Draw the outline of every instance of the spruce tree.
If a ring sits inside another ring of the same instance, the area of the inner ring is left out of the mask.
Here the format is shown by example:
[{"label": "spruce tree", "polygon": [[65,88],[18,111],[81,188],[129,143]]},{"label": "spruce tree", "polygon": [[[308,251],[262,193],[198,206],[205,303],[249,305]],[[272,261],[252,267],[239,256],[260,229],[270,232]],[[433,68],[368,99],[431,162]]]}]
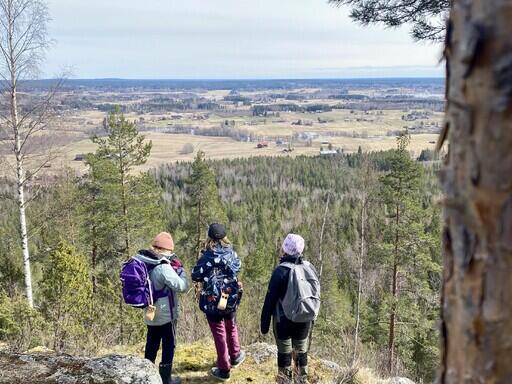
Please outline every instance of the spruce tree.
[{"label": "spruce tree", "polygon": [[213,222],[219,222],[227,225],[227,217],[220,201],[218,188],[216,182],[214,173],[206,161],[204,152],[198,151],[195,160],[192,165],[192,174],[187,182],[189,199],[188,204],[192,211],[188,227],[195,237],[195,247],[198,255],[202,247],[202,241],[209,225]]}]

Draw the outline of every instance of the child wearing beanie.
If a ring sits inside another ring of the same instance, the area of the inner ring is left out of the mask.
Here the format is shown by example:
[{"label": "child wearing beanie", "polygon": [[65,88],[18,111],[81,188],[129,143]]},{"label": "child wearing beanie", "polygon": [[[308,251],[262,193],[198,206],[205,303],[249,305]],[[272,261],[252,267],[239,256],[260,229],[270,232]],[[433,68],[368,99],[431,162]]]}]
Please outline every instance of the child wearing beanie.
[{"label": "child wearing beanie", "polygon": [[171,374],[175,348],[176,347],[175,330],[179,312],[177,292],[186,292],[189,286],[188,279],[181,262],[174,253],[174,242],[170,233],[160,232],[151,243],[151,250],[140,250],[135,257],[146,264],[152,287],[154,305],[145,309],[145,323],[147,327],[147,337],[145,351],[145,358],[155,363],[158,350],[162,347],[162,357],[159,369],[163,384],[178,384],[182,381],[178,378],[172,378]]}]

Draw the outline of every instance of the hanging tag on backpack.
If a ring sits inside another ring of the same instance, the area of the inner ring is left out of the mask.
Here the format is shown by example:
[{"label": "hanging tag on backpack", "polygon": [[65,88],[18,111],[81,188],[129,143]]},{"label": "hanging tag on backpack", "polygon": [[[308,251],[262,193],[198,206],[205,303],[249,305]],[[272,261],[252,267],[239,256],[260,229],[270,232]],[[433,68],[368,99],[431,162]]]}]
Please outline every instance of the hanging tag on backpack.
[{"label": "hanging tag on backpack", "polygon": [[217,309],[222,311],[226,309],[229,296],[227,293],[222,292],[221,295],[219,302],[217,306]]},{"label": "hanging tag on backpack", "polygon": [[148,321],[153,321],[155,317],[156,313],[156,307],[153,305],[148,305],[145,309],[145,319]]}]

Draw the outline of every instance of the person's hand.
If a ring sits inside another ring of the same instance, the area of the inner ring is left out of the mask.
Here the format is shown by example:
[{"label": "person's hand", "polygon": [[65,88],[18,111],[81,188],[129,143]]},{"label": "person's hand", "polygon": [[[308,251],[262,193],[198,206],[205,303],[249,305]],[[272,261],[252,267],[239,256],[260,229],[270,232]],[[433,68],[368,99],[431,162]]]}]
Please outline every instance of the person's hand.
[{"label": "person's hand", "polygon": [[240,281],[238,281],[238,286],[239,290],[243,290],[243,283]]},{"label": "person's hand", "polygon": [[183,263],[176,257],[174,257],[170,262],[171,266],[178,272],[178,269],[183,268]]}]

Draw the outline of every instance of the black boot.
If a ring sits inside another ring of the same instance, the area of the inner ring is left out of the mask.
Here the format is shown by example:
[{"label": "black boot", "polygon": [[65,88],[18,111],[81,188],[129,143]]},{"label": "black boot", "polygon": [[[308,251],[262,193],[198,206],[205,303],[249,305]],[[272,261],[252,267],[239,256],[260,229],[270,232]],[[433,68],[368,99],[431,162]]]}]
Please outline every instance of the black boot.
[{"label": "black boot", "polygon": [[181,380],[179,377],[175,377],[173,380],[171,376],[172,364],[164,364],[160,363],[159,368],[159,373],[161,377],[162,381],[163,384],[181,384]]},{"label": "black boot", "polygon": [[280,367],[278,368],[278,372],[277,383],[280,384],[292,384],[293,382],[293,371],[291,367]]}]

